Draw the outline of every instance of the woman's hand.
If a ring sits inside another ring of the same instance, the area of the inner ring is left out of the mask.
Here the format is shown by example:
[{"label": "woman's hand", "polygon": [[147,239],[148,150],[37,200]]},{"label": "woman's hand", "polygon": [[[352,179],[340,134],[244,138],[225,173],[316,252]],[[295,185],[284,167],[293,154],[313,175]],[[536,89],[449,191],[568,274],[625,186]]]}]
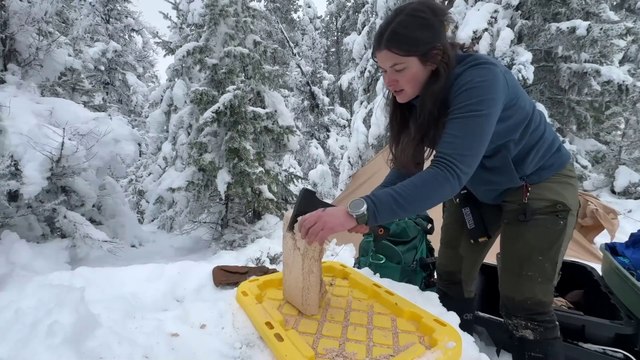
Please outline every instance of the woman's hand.
[{"label": "woman's hand", "polygon": [[350,215],[345,207],[340,206],[319,209],[304,216],[299,219],[299,228],[302,238],[306,240],[309,244],[317,243],[323,245],[330,235],[356,228],[358,225],[354,217]]},{"label": "woman's hand", "polygon": [[369,232],[369,228],[368,226],[363,224],[358,224],[360,225],[356,225],[355,227],[348,230],[349,233],[354,233],[363,234],[363,235]]}]

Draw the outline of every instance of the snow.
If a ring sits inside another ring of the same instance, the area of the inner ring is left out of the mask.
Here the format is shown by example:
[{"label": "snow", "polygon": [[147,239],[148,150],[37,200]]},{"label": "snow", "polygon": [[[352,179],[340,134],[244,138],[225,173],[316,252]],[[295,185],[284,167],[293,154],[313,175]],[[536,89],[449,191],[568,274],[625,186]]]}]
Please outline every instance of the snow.
[{"label": "snow", "polygon": [[619,21],[621,19],[612,11],[611,11],[607,4],[600,4],[598,7],[598,11],[604,20],[615,22],[615,21]]},{"label": "snow", "polygon": [[162,108],[153,111],[147,118],[148,128],[151,134],[164,134],[166,130],[167,121],[166,116]]},{"label": "snow", "polygon": [[197,47],[201,45],[201,43],[197,42],[189,42],[184,45],[180,48],[178,49],[174,55],[174,62],[178,62],[182,57],[187,56],[190,51]]},{"label": "snow", "polygon": [[230,92],[224,94],[219,98],[217,103],[207,110],[202,116],[202,120],[208,120],[213,114],[222,109],[229,103],[233,100],[236,95],[241,93],[235,87],[231,87],[226,90]]},{"label": "snow", "polygon": [[264,11],[265,9],[264,3],[262,2],[253,1],[249,3],[249,7],[251,7],[257,10]]},{"label": "snow", "polygon": [[275,111],[277,115],[278,123],[283,126],[295,126],[293,115],[289,110],[285,103],[284,99],[278,92],[269,90],[264,90],[265,103],[269,109]]},{"label": "snow", "polygon": [[[83,244],[83,249],[87,249],[97,244],[101,245],[105,244],[109,244],[113,242],[109,236],[102,231],[96,228],[80,214],[70,210],[64,210],[63,213],[59,214],[60,219],[59,222],[62,231],[71,235],[74,240],[76,240],[76,244]],[[106,250],[110,250],[110,247],[102,247]],[[79,254],[82,256],[86,254]]]},{"label": "snow", "polygon": [[[265,101],[268,110],[275,112],[278,124],[284,127],[295,127],[294,115],[291,112],[287,106],[283,97],[278,92],[271,90],[263,90]],[[292,135],[294,136],[289,136],[287,146],[289,150],[296,151],[301,147],[299,143],[300,139],[298,136]]]},{"label": "snow", "polygon": [[362,35],[358,36],[355,33],[348,37],[344,42],[350,48],[352,48],[352,58],[357,61],[360,61],[364,56],[366,52],[369,48],[367,39],[364,35],[368,33],[369,25],[367,25],[362,31]]},{"label": "snow", "polygon": [[640,174],[639,174],[626,166],[622,165],[615,171],[614,177],[614,181],[613,183],[614,189],[617,193],[621,192],[628,186],[632,184],[637,184],[640,188]]},{"label": "snow", "polygon": [[552,31],[556,31],[560,30],[564,31],[568,31],[571,29],[575,29],[576,35],[581,36],[586,36],[591,23],[587,21],[579,20],[581,19],[576,19],[572,20],[558,23],[550,23],[549,26]]},{"label": "snow", "polygon": [[[388,124],[386,100],[383,96],[377,96],[374,102],[372,114],[370,121],[370,127],[368,137],[368,142],[371,144],[375,144],[385,137],[387,133],[387,124]],[[384,94],[384,83],[381,77],[376,85],[376,94]]]},{"label": "snow", "polygon": [[149,188],[148,199],[151,204],[159,197],[167,196],[169,198],[174,189],[179,189],[185,187],[190,179],[191,180],[196,170],[191,167],[188,168],[183,171],[179,171],[173,167],[167,168],[161,178],[154,184],[154,188],[150,189]]},{"label": "snow", "polygon": [[572,141],[576,147],[580,150],[585,152],[594,151],[606,150],[606,146],[603,145],[596,141],[592,139],[582,139],[577,137],[573,137]]},{"label": "snow", "polygon": [[175,83],[172,90],[173,104],[180,109],[184,107],[187,102],[188,96],[188,87],[184,80],[178,79]]},{"label": "snow", "polygon": [[258,186],[258,188],[260,191],[263,197],[270,200],[276,200],[275,196],[269,190],[267,185],[262,185]]},{"label": "snow", "polygon": [[139,93],[146,93],[148,90],[147,86],[136,77],[136,75],[130,72],[126,72],[125,75],[129,86],[134,89]]},{"label": "snow", "polygon": [[[467,10],[456,34],[457,41],[468,44],[472,42],[474,36],[477,31],[481,31],[486,28],[490,18],[497,12],[499,11],[500,7],[498,4],[479,2],[472,8]],[[461,0],[457,6],[463,6],[463,5]]]},{"label": "snow", "polygon": [[323,164],[319,164],[313,169],[309,172],[307,177],[311,186],[315,189],[321,194],[331,193],[334,187],[333,181],[333,177],[330,169],[327,165]]},{"label": "snow", "polygon": [[[97,187],[92,176],[72,178],[69,183],[88,203],[96,203],[102,209],[103,227],[96,227],[76,211],[67,210],[59,214],[61,226],[79,239],[51,239],[41,245],[29,241],[8,230],[0,232],[0,321],[3,325],[4,336],[0,338],[0,359],[185,359],[273,359],[271,352],[235,300],[235,290],[214,288],[211,279],[211,268],[223,264],[246,265],[282,251],[282,220],[268,215],[255,228],[260,237],[247,247],[214,253],[207,240],[207,234],[195,233],[188,235],[168,234],[148,225],[141,230],[127,206],[123,191],[112,177],[105,176]],[[80,129],[94,129],[97,125],[113,124],[112,130],[90,163],[94,171],[107,166],[117,153],[120,159],[134,161],[136,135],[128,125],[115,117],[106,117],[65,100],[40,97],[24,89],[9,76],[10,83],[0,86],[7,149],[18,156],[25,169],[35,169],[25,175],[31,179],[21,186],[35,192],[34,184],[42,180],[40,164],[43,155],[29,148],[20,131],[41,142],[60,132],[55,123],[65,122]],[[444,309],[434,293],[424,293],[412,286],[377,277],[366,269],[358,271],[458,328],[459,320],[455,314]],[[624,241],[630,233],[640,228],[640,204],[636,201],[619,199],[604,190],[596,195],[620,211],[620,228],[613,241]],[[462,333],[464,359],[509,359],[509,354],[487,356],[494,349],[477,338]],[[158,181],[152,197],[171,193],[171,189],[185,186],[193,169],[179,171],[170,167]],[[354,245],[339,246],[333,242],[327,246],[325,259],[338,261],[353,266]],[[357,147],[367,142],[367,132],[360,119],[354,126],[355,141],[340,145],[348,148],[347,158],[356,153]],[[328,168],[318,167],[309,176],[319,182],[327,179]],[[585,149],[597,149],[602,145],[576,138],[573,145]],[[231,181],[222,169],[216,180],[220,190]],[[619,179],[632,181],[637,178],[621,169]],[[77,245],[79,241],[95,243],[100,239],[102,247]],[[605,233],[596,238],[598,244],[611,240]],[[38,121],[44,114],[49,123],[42,127]],[[115,239],[123,240],[131,246],[119,246]],[[282,271],[282,264],[266,264]],[[270,197],[268,190],[263,186],[264,195]],[[89,152],[84,147],[79,156]],[[314,156],[322,156],[318,149]]]},{"label": "snow", "polygon": [[226,168],[222,168],[217,174],[216,181],[217,189],[220,194],[221,198],[225,197],[226,190],[228,186],[232,179],[232,177],[228,169]]},{"label": "snow", "polygon": [[[235,290],[213,287],[210,270],[217,265],[251,265],[258,259],[281,272],[282,264],[269,264],[267,256],[281,251],[282,223],[279,218],[268,216],[257,227],[264,235],[249,246],[233,251],[211,252],[198,235],[188,237],[166,234],[147,227],[150,240],[145,247],[122,249],[118,255],[97,251],[86,256],[93,264],[86,262],[81,266],[72,266],[68,253],[69,244],[61,239],[38,245],[28,242],[9,231],[0,233],[0,323],[4,324],[4,335],[0,340],[0,359],[166,359],[273,359],[271,353],[235,299]],[[455,314],[444,309],[434,293],[423,293],[413,286],[380,278],[366,269],[358,271],[458,328],[459,320]],[[462,333],[464,359],[510,359],[503,351],[500,357],[481,354],[480,349],[489,353],[493,348]],[[327,247],[325,260],[335,260],[352,267],[355,248],[351,245],[341,245],[331,242]],[[640,203],[629,200],[617,200],[610,194],[600,193],[601,198],[631,217],[640,218]],[[623,242],[640,224],[627,217],[621,217],[621,226],[614,240]]]},{"label": "snow", "polygon": [[61,150],[66,165],[79,167],[90,160],[91,170],[96,171],[122,172],[138,158],[138,135],[123,117],[92,112],[80,105],[64,99],[39,96],[21,89],[22,84],[17,81],[0,87],[0,111],[6,130],[4,147],[20,164],[23,179],[22,192],[26,198],[32,198],[48,183],[47,179],[50,175],[52,162],[59,158]]},{"label": "snow", "polygon": [[78,69],[81,67],[81,62],[78,60],[70,56],[68,51],[63,49],[55,49],[49,52],[42,62],[42,68],[33,79],[37,82],[45,80],[54,80],[66,67],[70,67]]},{"label": "snow", "polygon": [[506,53],[515,37],[514,32],[509,28],[505,28],[501,31],[496,44],[495,55],[499,57]]},{"label": "snow", "polygon": [[607,232],[600,233],[594,240],[598,248],[603,243],[612,241],[619,242],[625,242],[631,233],[640,230],[640,200],[622,199],[612,194],[607,188],[601,189],[591,192],[606,204],[614,208],[619,213],[619,227],[613,239],[611,239]]},{"label": "snow", "polygon": [[[327,1],[325,0],[311,0],[315,5],[318,13],[319,15],[323,15],[325,13],[327,5]],[[301,2],[302,4],[302,0],[301,0]]]},{"label": "snow", "polygon": [[[270,233],[243,249],[212,254],[205,248],[178,257],[166,244],[174,238],[164,237],[164,243],[156,242],[158,254],[164,249],[164,261],[148,262],[149,248],[127,249],[118,256],[108,255],[112,263],[94,267],[90,266],[70,267],[65,244],[59,241],[40,245],[29,243],[7,230],[0,237],[0,322],[5,325],[4,335],[0,341],[0,358],[21,359],[134,359],[273,359],[271,353],[235,300],[235,289],[214,288],[210,278],[213,266],[225,264],[250,265],[254,259],[281,252],[282,224],[276,217],[267,217],[261,225]],[[391,290],[455,325],[459,321],[454,314],[445,311],[433,293],[423,293],[413,286],[379,278],[367,270],[358,270]],[[333,242],[327,246],[325,259],[340,261],[352,267],[355,249],[352,245],[338,246]],[[466,359],[485,359],[470,336],[464,335],[463,349]],[[199,238],[189,239],[194,249],[198,249]],[[272,265],[267,265],[282,271],[282,264]]]}]

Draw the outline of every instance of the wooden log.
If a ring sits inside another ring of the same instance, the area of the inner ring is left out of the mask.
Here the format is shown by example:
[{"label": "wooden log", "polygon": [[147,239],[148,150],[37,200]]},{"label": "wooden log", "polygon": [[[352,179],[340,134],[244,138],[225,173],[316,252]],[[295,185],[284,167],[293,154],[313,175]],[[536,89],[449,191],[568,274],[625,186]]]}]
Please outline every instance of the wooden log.
[{"label": "wooden log", "polygon": [[291,215],[291,210],[284,215],[283,238],[283,289],[284,299],[299,310],[303,314],[312,316],[319,313],[324,292],[324,286],[322,278],[322,260],[324,253],[324,246],[319,244],[308,245],[301,236],[296,225],[293,232],[286,231]]}]

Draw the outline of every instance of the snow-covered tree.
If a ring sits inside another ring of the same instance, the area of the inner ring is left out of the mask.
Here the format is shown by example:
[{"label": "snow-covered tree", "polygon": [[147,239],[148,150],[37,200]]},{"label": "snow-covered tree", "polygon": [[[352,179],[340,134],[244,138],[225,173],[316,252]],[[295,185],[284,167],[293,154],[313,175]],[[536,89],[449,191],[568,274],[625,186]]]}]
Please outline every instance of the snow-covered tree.
[{"label": "snow-covered tree", "polygon": [[281,39],[285,40],[285,45],[290,51],[289,70],[286,78],[289,91],[283,94],[288,107],[292,112],[299,130],[307,146],[301,146],[296,153],[296,159],[301,168],[295,172],[308,181],[301,181],[300,186],[308,186],[316,190],[321,198],[330,200],[336,196],[336,187],[339,170],[338,163],[344,150],[345,136],[349,123],[339,117],[346,113],[338,104],[333,103],[327,94],[331,92],[336,79],[325,71],[323,58],[326,40],[321,37],[322,25],[322,18],[318,13],[312,0],[304,0],[302,4],[302,8],[296,17],[296,26],[292,32],[281,26]]},{"label": "snow-covered tree", "polygon": [[640,42],[640,31],[638,25],[638,10],[635,5],[627,2],[580,0],[561,4],[544,1],[528,1],[521,5],[521,17],[526,20],[517,32],[518,36],[533,54],[533,62],[536,67],[535,79],[527,91],[548,109],[550,117],[560,124],[559,131],[575,145],[583,139],[592,139],[601,145],[577,150],[579,171],[587,189],[610,185],[615,172],[622,164],[638,170],[638,156],[637,145],[640,141],[638,122],[640,92],[638,72],[638,46]]},{"label": "snow-covered tree", "polygon": [[[14,210],[15,204],[19,202],[21,197],[20,190],[20,183],[22,179],[22,172],[18,162],[6,149],[0,149],[0,224],[2,228],[6,228],[8,223],[16,216],[26,216],[29,214],[23,213],[19,213]],[[6,139],[6,128],[0,124],[0,138]]]},{"label": "snow-covered tree", "polygon": [[[77,21],[80,9],[79,2],[69,1],[10,0],[1,4],[3,85],[0,89],[0,116],[2,123],[0,160],[1,172],[0,227],[13,230],[23,238],[33,241],[41,241],[57,237],[70,239],[77,250],[85,246],[140,245],[141,239],[137,222],[122,200],[124,194],[118,183],[138,156],[139,135],[130,126],[128,118],[116,114],[94,113],[72,101],[84,102],[93,96],[87,86],[87,67],[77,50],[82,49],[77,41],[79,34],[72,29],[82,21]],[[40,92],[66,98],[74,101],[51,97],[40,97]],[[51,91],[65,87],[74,91]],[[129,99],[130,104],[138,99]]]},{"label": "snow-covered tree", "polygon": [[152,175],[144,186],[147,207],[144,215],[145,221],[158,223],[168,230],[187,229],[190,224],[211,226],[214,240],[220,240],[221,230],[227,234],[223,246],[233,246],[249,238],[233,238],[233,234],[240,232],[237,227],[253,223],[267,213],[280,214],[295,196],[290,188],[297,165],[291,153],[297,146],[293,117],[284,100],[286,96],[286,71],[291,58],[288,49],[275,46],[274,39],[283,36],[270,15],[254,3],[244,0],[231,7],[222,2],[210,1],[202,7],[195,6],[194,1],[176,1],[174,8],[178,13],[172,26],[173,36],[160,44],[166,49],[174,49],[175,63],[169,67],[167,83],[153,96],[160,106],[149,118],[150,130],[159,138],[166,134],[157,161],[147,169]]},{"label": "snow-covered tree", "polygon": [[253,223],[267,213],[278,214],[292,201],[294,193],[288,188],[293,180],[286,162],[290,152],[298,147],[294,136],[295,124],[280,92],[285,74],[282,64],[288,64],[286,52],[271,41],[279,29],[274,29],[267,12],[253,6],[248,0],[242,0],[233,8],[217,2],[206,3],[208,33],[206,35],[210,63],[200,88],[194,91],[192,101],[199,111],[200,118],[191,138],[193,163],[202,176],[200,186],[193,189],[209,200],[215,193],[216,201],[223,208],[222,229],[234,224]]},{"label": "snow-covered tree", "polygon": [[[204,205],[199,207],[194,195],[187,190],[187,186],[197,172],[190,164],[190,156],[189,139],[193,129],[197,124],[198,115],[190,100],[192,90],[198,87],[202,77],[201,70],[207,63],[208,56],[200,41],[205,30],[202,3],[194,0],[169,0],[173,13],[163,13],[164,18],[169,22],[169,37],[165,39],[156,34],[158,46],[168,55],[173,55],[174,62],[167,67],[167,81],[150,94],[150,111],[145,127],[147,134],[143,148],[142,160],[133,168],[127,181],[130,204],[137,214],[140,222],[147,223],[155,223],[161,230],[174,231],[183,229],[197,220],[203,222],[200,218],[211,207],[206,205],[206,200],[200,201]],[[211,216],[215,221],[219,217]]]},{"label": "snow-covered tree", "polygon": [[379,6],[378,2],[373,0],[358,0],[347,4],[346,15],[343,19],[346,29],[354,28],[352,32],[344,41],[346,53],[350,56],[349,65],[340,76],[339,83],[340,88],[346,92],[345,99],[354,99],[350,107],[352,112],[350,124],[350,139],[340,164],[339,190],[344,189],[352,174],[362,166],[378,151],[383,147],[387,140],[386,134],[387,126],[387,111],[385,101],[385,91],[378,67],[371,55],[371,46],[376,31],[382,21],[394,7],[402,1],[389,1]]},{"label": "snow-covered tree", "polygon": [[355,29],[347,29],[345,17],[347,14],[348,1],[344,0],[327,0],[327,5],[323,21],[323,26],[322,37],[326,40],[327,44],[325,52],[325,68],[328,73],[333,76],[334,82],[331,87],[332,91],[327,94],[333,102],[346,109],[351,113],[352,99],[347,97],[347,95],[338,82],[338,81],[347,68],[350,56],[344,45],[344,41]]},{"label": "snow-covered tree", "polygon": [[265,8],[270,14],[274,16],[287,32],[293,34],[297,26],[297,19],[296,19],[301,8],[300,4],[298,0],[265,0],[264,2]]},{"label": "snow-covered tree", "polygon": [[7,9],[6,2],[2,1],[4,2],[0,2],[0,84],[4,83],[3,73],[6,71],[8,60],[6,57],[8,54],[7,50],[9,38],[8,35],[9,22]]},{"label": "snow-covered tree", "polygon": [[458,0],[452,4],[450,12],[453,22],[448,30],[455,41],[476,52],[488,55],[500,60],[506,66],[510,68],[515,77],[524,85],[528,85],[533,82],[534,74],[534,68],[532,64],[532,55],[523,44],[518,43],[514,32],[521,24],[518,8],[520,0],[496,0],[480,1]]},{"label": "snow-covered tree", "polygon": [[70,9],[73,13],[74,20],[66,22],[63,31],[69,32],[64,34],[74,49],[74,56],[77,60],[74,66],[65,69],[56,80],[48,84],[48,94],[73,99],[94,110],[116,112],[132,118],[135,124],[147,105],[148,88],[158,82],[154,73],[155,57],[149,29],[132,9],[130,0],[66,0]]},{"label": "snow-covered tree", "polygon": [[0,134],[0,184],[0,227],[18,233],[22,238],[38,242],[56,238],[69,239],[77,256],[82,256],[85,249],[99,247],[109,249],[115,246],[138,246],[142,244],[141,231],[135,217],[124,200],[124,192],[117,182],[126,175],[126,170],[138,157],[138,134],[129,126],[127,118],[91,112],[82,106],[68,100],[39,96],[32,83],[21,79],[21,71],[16,65],[9,65],[7,83],[0,88],[0,117],[2,124]]},{"label": "snow-covered tree", "polygon": [[20,0],[8,0],[2,2],[4,17],[0,25],[4,28],[1,32],[3,53],[3,69],[7,70],[8,65],[12,64],[21,69],[21,75],[26,79],[40,80],[55,77],[64,67],[65,61],[74,62],[70,55],[70,50],[67,38],[57,30],[61,27],[62,14],[68,12],[67,4],[63,1],[56,1],[34,0],[30,1]]}]

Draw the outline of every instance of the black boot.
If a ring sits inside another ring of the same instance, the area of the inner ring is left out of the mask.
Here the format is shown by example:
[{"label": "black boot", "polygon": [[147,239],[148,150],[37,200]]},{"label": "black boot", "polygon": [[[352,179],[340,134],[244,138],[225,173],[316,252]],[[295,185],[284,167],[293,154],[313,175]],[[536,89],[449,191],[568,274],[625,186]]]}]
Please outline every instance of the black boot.
[{"label": "black boot", "polygon": [[553,311],[549,311],[531,316],[524,317],[511,315],[507,312],[503,312],[503,316],[505,320],[505,324],[511,333],[514,347],[512,352],[513,360],[564,360],[564,346],[560,331],[559,324]]},{"label": "black boot", "polygon": [[563,342],[560,338],[554,339],[538,339],[516,338],[514,342],[515,346],[512,355],[512,360],[564,360],[564,355]]},{"label": "black boot", "polygon": [[459,317],[461,322],[459,326],[461,330],[473,336],[474,320],[476,307],[475,306],[475,298],[455,297],[451,296],[443,291],[439,287],[436,290],[442,304],[447,310],[455,312]]}]

